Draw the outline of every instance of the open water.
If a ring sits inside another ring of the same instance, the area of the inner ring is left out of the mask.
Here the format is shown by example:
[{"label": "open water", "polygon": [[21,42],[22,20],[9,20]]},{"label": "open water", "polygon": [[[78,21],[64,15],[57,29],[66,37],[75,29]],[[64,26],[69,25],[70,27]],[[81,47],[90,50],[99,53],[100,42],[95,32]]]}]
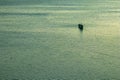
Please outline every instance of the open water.
[{"label": "open water", "polygon": [[[48,1],[40,0],[30,1],[24,0],[26,1],[14,0],[9,1],[1,1],[0,10],[0,80],[120,80],[120,4],[119,0],[80,0],[63,0],[59,1],[55,0]],[[78,27],[79,22],[84,25],[83,31],[79,31]]]}]

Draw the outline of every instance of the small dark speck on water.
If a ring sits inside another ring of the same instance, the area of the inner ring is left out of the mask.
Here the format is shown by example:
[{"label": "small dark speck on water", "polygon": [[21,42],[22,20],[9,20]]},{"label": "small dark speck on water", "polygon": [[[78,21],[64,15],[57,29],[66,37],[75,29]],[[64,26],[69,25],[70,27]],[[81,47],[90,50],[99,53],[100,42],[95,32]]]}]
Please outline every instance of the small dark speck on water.
[{"label": "small dark speck on water", "polygon": [[83,31],[83,25],[82,24],[78,24],[78,29],[79,27],[80,31]]}]

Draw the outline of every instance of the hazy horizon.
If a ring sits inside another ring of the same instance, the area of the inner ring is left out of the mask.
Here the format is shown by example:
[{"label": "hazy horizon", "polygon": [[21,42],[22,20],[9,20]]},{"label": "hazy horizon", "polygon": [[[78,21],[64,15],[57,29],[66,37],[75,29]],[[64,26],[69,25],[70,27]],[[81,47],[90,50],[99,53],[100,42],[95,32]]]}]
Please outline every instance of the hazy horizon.
[{"label": "hazy horizon", "polygon": [[[93,4],[101,2],[99,3],[109,2],[107,1],[111,2],[110,1],[114,2],[114,0],[33,0],[35,1],[31,0],[0,0],[0,5],[33,5],[37,4],[42,5],[42,4],[46,5],[44,4],[49,5],[59,5],[57,4],[62,5],[81,5],[79,4],[83,3],[81,4],[86,3],[89,4],[87,3]],[[118,1],[120,0],[115,0],[115,2]]]}]

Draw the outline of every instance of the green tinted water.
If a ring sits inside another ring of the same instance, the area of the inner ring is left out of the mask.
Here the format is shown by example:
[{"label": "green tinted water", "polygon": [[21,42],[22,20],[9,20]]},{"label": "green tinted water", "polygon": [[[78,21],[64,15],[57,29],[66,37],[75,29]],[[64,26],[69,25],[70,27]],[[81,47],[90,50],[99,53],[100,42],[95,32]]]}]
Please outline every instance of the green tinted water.
[{"label": "green tinted water", "polygon": [[[120,46],[120,22],[119,24],[120,18],[120,10],[119,1],[111,1],[113,0],[107,1],[105,2],[89,2],[77,3],[73,5],[29,5],[0,6],[0,80],[120,80],[120,50],[119,52]],[[77,27],[78,22],[84,24],[84,30],[80,31]]]}]

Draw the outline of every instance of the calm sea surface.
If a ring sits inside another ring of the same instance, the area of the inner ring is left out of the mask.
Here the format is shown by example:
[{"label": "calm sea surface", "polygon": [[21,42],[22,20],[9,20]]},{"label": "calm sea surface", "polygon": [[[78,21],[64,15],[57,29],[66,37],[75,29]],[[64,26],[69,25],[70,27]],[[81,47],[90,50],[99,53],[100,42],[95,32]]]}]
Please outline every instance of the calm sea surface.
[{"label": "calm sea surface", "polygon": [[[94,1],[90,0],[86,1],[79,1],[71,3],[68,1],[66,2],[63,0],[62,1],[50,2],[49,0],[48,4],[32,4],[27,5],[23,4],[17,5],[1,5],[0,8],[0,80],[120,80],[120,0],[102,0]],[[84,30],[80,31],[77,25],[81,22],[84,26]]]}]

